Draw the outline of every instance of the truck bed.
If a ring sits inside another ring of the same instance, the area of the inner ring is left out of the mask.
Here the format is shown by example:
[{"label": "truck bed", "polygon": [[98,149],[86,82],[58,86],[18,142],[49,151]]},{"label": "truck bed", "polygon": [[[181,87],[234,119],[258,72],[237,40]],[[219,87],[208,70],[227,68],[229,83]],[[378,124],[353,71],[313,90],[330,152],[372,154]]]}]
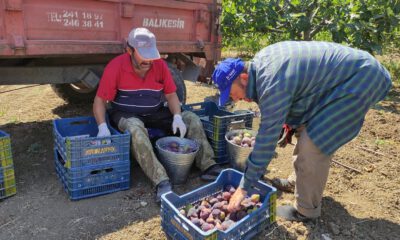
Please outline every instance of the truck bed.
[{"label": "truck bed", "polygon": [[117,54],[122,52],[124,47],[126,38],[130,30],[134,27],[148,27],[157,37],[159,51],[163,53],[190,53],[203,52],[207,59],[213,59],[215,49],[219,48],[218,30],[215,23],[218,17],[216,0],[179,1],[171,0],[73,0],[64,1],[43,0],[0,0],[0,58],[50,57],[55,56],[99,54]]}]

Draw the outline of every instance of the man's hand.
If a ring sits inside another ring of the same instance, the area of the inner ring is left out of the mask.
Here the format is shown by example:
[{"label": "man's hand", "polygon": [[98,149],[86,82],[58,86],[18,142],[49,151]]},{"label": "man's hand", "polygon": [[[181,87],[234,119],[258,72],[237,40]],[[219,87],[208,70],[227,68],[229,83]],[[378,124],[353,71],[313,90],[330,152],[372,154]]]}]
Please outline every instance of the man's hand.
[{"label": "man's hand", "polygon": [[173,130],[173,132],[175,135],[178,128],[180,132],[180,137],[183,138],[185,136],[186,132],[186,125],[184,123],[180,114],[175,114],[173,120],[172,126]]},{"label": "man's hand", "polygon": [[247,194],[247,192],[243,189],[239,187],[235,192],[230,199],[228,207],[228,211],[233,212],[231,211],[236,211],[240,210],[240,205],[242,201],[243,201]]},{"label": "man's hand", "polygon": [[98,126],[98,131],[99,129],[97,136],[98,137],[103,137],[110,136],[111,134],[108,128],[106,123],[104,122],[99,125]]}]

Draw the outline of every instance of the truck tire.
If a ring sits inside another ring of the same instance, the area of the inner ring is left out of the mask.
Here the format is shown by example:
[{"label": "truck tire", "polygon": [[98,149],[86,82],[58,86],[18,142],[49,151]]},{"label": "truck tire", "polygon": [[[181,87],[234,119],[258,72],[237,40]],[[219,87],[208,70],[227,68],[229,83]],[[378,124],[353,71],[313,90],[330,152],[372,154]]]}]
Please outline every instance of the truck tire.
[{"label": "truck tire", "polygon": [[[96,94],[96,89],[91,89],[87,87],[81,83],[75,83],[73,84],[52,84],[51,86],[53,90],[58,96],[64,100],[69,103],[89,103],[93,102],[93,100]],[[181,103],[184,104],[186,103],[186,88],[182,74],[173,64],[167,63],[171,74],[173,78],[177,88],[176,92]]]},{"label": "truck tire", "polygon": [[175,83],[177,90],[176,92],[181,103],[184,104],[186,103],[186,88],[182,74],[172,63],[167,62],[167,64],[168,66]]},{"label": "truck tire", "polygon": [[53,90],[57,95],[59,97],[66,101],[66,102],[75,104],[78,103],[92,103],[94,98],[96,94],[96,88],[92,89],[85,86],[81,83],[75,83],[73,84],[51,84],[51,86]]}]

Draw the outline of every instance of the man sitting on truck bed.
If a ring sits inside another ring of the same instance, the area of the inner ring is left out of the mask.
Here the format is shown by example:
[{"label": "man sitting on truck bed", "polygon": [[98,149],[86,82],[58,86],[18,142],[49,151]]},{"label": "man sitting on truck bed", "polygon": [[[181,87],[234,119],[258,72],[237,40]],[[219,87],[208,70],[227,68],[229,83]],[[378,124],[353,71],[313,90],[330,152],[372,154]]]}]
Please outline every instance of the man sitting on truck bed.
[{"label": "man sitting on truck bed", "polygon": [[[166,171],[156,157],[146,128],[156,128],[164,130],[169,135],[176,134],[179,128],[180,137],[184,137],[186,133],[188,138],[196,139],[201,143],[201,147],[195,159],[196,165],[202,172],[201,179],[206,180],[214,180],[222,170],[213,159],[214,155],[212,148],[207,140],[199,117],[191,112],[181,112],[181,106],[176,91],[176,86],[165,62],[161,59],[157,48],[155,35],[146,28],[136,28],[129,33],[126,52],[110,61],[104,70],[93,106],[93,110],[99,129],[98,136],[109,136],[110,132],[107,126],[105,118],[107,101],[111,102],[110,119],[121,131],[129,131],[132,137],[131,146],[132,154],[140,166],[156,187],[156,201],[159,202],[162,194],[171,190],[171,186]],[[163,104],[166,100],[168,108]]]}]

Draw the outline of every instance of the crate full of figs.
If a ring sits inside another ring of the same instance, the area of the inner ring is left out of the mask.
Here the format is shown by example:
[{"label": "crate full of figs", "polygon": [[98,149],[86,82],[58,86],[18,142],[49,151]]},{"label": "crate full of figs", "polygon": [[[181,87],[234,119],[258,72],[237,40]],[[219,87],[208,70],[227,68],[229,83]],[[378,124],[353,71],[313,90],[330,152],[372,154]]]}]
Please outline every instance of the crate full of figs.
[{"label": "crate full of figs", "polygon": [[257,182],[255,188],[250,191],[247,197],[240,203],[240,210],[230,212],[227,207],[230,199],[238,186],[243,174],[237,170],[231,169],[225,169],[219,176],[216,181],[183,195],[179,196],[172,192],[163,195],[161,205],[162,225],[163,229],[170,238],[175,239],[250,239],[263,230],[275,222],[276,208],[276,189],[262,182]]}]

